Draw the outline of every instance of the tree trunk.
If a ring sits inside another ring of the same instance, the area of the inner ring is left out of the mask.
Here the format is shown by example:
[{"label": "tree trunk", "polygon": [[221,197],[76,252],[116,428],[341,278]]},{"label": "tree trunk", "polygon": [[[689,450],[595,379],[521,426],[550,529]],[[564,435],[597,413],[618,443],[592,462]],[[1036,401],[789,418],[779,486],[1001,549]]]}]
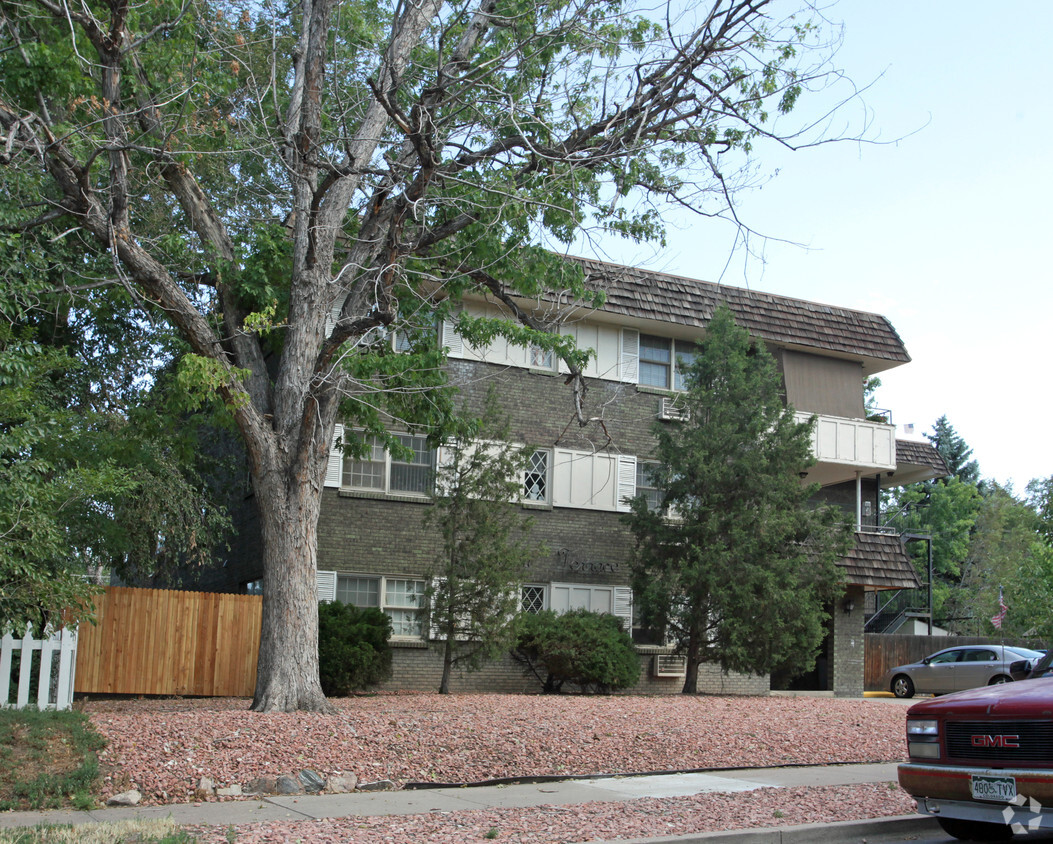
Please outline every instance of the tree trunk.
[{"label": "tree trunk", "polygon": [[301,710],[325,712],[333,710],[321,690],[318,661],[318,618],[316,540],[320,496],[304,484],[290,491],[277,484],[258,483],[257,490],[263,539],[263,613],[256,686],[252,709],[256,711],[288,711]]},{"label": "tree trunk", "polygon": [[697,694],[697,676],[700,659],[701,641],[701,626],[698,621],[692,620],[689,632],[686,659],[686,673],[682,694]]},{"label": "tree trunk", "polygon": [[449,681],[453,664],[453,647],[451,631],[448,629],[443,651],[443,670],[439,690],[439,694],[450,694]]}]

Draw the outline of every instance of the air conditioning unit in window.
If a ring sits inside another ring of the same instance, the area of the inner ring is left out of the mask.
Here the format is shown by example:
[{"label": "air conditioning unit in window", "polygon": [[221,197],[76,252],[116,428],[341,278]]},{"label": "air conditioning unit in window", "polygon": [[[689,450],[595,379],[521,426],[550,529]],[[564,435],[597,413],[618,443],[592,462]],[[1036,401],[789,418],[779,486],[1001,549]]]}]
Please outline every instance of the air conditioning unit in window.
[{"label": "air conditioning unit in window", "polygon": [[656,655],[654,658],[653,673],[655,677],[686,677],[686,656],[682,655]]},{"label": "air conditioning unit in window", "polygon": [[689,419],[690,414],[688,410],[679,403],[677,398],[661,397],[659,407],[659,418],[663,420],[676,421],[684,421]]}]

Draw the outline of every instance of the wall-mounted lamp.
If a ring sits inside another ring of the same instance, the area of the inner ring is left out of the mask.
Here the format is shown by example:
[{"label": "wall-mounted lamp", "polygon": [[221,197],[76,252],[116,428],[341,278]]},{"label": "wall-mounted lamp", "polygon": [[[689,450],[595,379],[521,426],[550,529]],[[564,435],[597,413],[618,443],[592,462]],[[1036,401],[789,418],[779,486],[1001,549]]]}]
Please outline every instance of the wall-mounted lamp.
[{"label": "wall-mounted lamp", "polygon": [[852,613],[855,607],[854,600],[850,597],[845,599],[843,603],[843,609],[844,613],[848,614]]}]

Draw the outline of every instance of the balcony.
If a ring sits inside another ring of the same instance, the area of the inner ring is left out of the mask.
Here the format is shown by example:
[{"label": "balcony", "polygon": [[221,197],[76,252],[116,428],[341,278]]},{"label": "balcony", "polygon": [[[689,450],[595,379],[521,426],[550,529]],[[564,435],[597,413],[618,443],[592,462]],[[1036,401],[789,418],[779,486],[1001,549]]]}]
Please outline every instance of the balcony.
[{"label": "balcony", "polygon": [[[810,468],[806,477],[807,482],[828,485],[854,480],[858,471],[866,475],[891,472],[896,469],[896,450],[895,427],[886,423],[816,414],[816,423],[812,435],[812,449],[818,463]],[[794,414],[799,422],[806,422],[813,414],[799,412]]]}]

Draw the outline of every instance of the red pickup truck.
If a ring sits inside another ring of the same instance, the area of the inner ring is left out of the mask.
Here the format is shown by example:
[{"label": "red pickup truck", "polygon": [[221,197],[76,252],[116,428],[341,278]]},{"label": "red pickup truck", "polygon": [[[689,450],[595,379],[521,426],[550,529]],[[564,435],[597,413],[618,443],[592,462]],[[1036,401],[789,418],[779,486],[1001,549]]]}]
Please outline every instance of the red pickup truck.
[{"label": "red pickup truck", "polygon": [[981,688],[916,703],[907,711],[907,738],[909,762],[898,766],[899,784],[917,800],[919,812],[934,816],[947,833],[963,840],[986,841],[1009,840],[1016,832],[1053,827],[1053,677]]}]

